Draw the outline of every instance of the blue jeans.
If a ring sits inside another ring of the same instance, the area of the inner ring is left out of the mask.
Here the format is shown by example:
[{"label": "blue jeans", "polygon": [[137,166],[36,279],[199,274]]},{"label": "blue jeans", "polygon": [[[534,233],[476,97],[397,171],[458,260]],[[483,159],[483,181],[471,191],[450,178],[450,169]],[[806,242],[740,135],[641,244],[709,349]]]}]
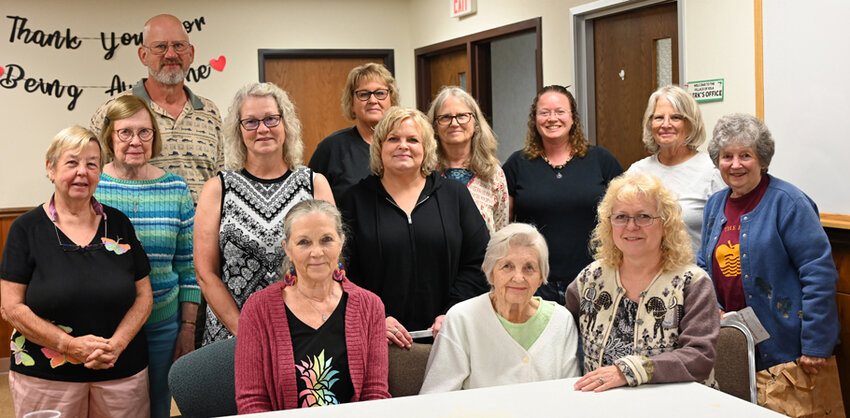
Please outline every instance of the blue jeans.
[{"label": "blue jeans", "polygon": [[565,306],[565,291],[570,282],[564,281],[553,282],[551,281],[539,287],[535,295],[545,300],[553,301],[562,306]]},{"label": "blue jeans", "polygon": [[168,374],[174,354],[174,350],[179,330],[179,317],[176,312],[174,315],[162,321],[144,325],[143,330],[147,338],[149,355],[149,371],[151,418],[170,417],[171,397],[168,387]]}]

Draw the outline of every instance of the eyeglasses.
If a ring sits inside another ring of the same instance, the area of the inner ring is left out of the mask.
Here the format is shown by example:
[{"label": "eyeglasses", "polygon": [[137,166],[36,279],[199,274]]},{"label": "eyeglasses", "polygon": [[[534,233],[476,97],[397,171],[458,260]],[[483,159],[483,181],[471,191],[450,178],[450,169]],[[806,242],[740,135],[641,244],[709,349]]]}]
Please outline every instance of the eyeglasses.
[{"label": "eyeglasses", "polygon": [[564,109],[557,109],[553,111],[547,110],[538,111],[536,115],[537,115],[538,118],[542,118],[547,119],[554,114],[557,117],[563,117],[567,115],[568,111]]},{"label": "eyeglasses", "polygon": [[[58,230],[54,221],[53,225],[56,233],[58,243],[64,252],[72,252],[81,251],[81,252],[98,250],[105,247],[105,245],[102,241],[84,246],[82,246],[75,244],[69,244],[63,243],[59,235]],[[104,237],[107,236],[108,231],[105,215],[103,220],[104,226]]]},{"label": "eyeglasses", "polygon": [[150,128],[143,128],[137,131],[133,131],[132,129],[127,128],[115,130],[115,132],[119,139],[123,142],[130,142],[136,135],[143,142],[147,142],[153,139],[154,134],[154,130]]},{"label": "eyeglasses", "polygon": [[436,117],[436,121],[439,126],[448,126],[452,124],[452,120],[456,120],[459,125],[464,125],[470,122],[473,118],[473,113],[469,112],[465,113],[461,113],[454,115],[440,115]]},{"label": "eyeglasses", "polygon": [[370,96],[374,95],[377,100],[383,100],[387,98],[390,92],[390,89],[378,89],[373,91],[365,90],[357,90],[353,92],[356,98],[361,101],[365,101],[369,100]]},{"label": "eyeglasses", "polygon": [[648,214],[639,214],[634,216],[630,216],[623,214],[619,214],[610,216],[610,221],[613,226],[622,227],[628,225],[629,221],[633,219],[636,226],[641,227],[647,227],[652,225],[655,219],[662,218],[659,216],[652,216]]},{"label": "eyeglasses", "polygon": [[154,55],[164,55],[167,53],[169,46],[173,47],[175,53],[180,54],[186,53],[191,45],[188,41],[178,41],[173,43],[165,42],[156,42],[149,45],[143,45],[144,47],[149,49]]},{"label": "eyeglasses", "polygon": [[258,129],[261,121],[268,128],[272,128],[277,126],[280,124],[282,115],[278,114],[276,115],[271,115],[267,116],[261,120],[259,119],[243,119],[239,121],[240,125],[246,130],[251,131]]}]

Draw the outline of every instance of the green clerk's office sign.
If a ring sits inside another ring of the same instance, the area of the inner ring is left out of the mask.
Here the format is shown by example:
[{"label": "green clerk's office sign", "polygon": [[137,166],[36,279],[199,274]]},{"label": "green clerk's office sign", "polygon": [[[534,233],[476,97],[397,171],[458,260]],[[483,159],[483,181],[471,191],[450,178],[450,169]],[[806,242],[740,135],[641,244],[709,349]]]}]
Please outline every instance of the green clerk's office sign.
[{"label": "green clerk's office sign", "polygon": [[724,79],[711,79],[713,80],[694,81],[688,82],[685,86],[688,92],[694,97],[696,101],[700,103],[718,101],[722,101],[724,96]]}]

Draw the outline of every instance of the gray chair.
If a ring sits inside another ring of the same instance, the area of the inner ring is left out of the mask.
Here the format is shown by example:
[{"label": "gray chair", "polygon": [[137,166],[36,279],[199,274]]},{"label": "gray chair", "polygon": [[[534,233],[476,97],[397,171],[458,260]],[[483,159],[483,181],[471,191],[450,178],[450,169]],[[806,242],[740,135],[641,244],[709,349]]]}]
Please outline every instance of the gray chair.
[{"label": "gray chair", "polygon": [[721,323],[721,329],[716,348],[717,352],[717,358],[714,369],[717,382],[721,391],[752,403],[757,403],[756,375],[755,366],[755,346],[753,337],[747,326],[737,320],[723,319]]},{"label": "gray chair", "polygon": [[183,356],[174,363],[169,371],[168,380],[169,389],[183,417],[208,417],[236,415],[237,410],[235,395],[234,364],[236,337],[210,344]]},{"label": "gray chair", "polygon": [[424,380],[425,370],[429,356],[432,344],[423,344],[414,342],[410,349],[401,348],[393,344],[389,346],[388,351],[389,360],[388,391],[394,397],[410,396],[418,394]]}]

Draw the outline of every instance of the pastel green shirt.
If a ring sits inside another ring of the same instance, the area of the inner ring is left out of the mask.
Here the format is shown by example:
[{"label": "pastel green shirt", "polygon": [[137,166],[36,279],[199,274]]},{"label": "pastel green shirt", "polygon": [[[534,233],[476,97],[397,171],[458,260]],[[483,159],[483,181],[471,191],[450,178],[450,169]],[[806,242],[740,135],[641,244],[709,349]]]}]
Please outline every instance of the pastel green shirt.
[{"label": "pastel green shirt", "polygon": [[530,348],[541,334],[549,322],[554,310],[554,302],[550,301],[544,301],[539,297],[533,297],[533,299],[538,301],[539,305],[537,311],[525,323],[517,324],[509,321],[497,313],[497,317],[510,336],[526,350]]}]

